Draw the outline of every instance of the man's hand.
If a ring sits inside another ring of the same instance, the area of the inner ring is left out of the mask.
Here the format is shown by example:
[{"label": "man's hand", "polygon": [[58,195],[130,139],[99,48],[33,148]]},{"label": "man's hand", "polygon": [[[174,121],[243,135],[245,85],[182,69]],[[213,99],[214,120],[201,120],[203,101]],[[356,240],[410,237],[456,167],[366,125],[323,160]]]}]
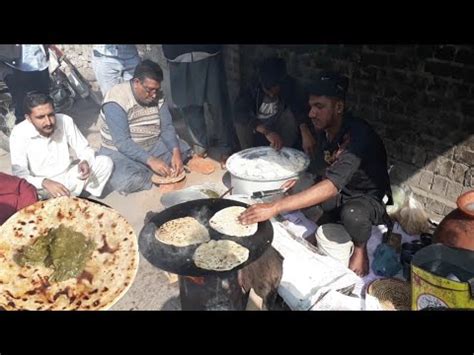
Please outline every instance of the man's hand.
[{"label": "man's hand", "polygon": [[265,134],[266,139],[270,142],[270,146],[276,150],[278,151],[279,150],[283,147],[283,141],[279,134],[275,132],[269,132]]},{"label": "man's hand", "polygon": [[263,203],[261,204],[256,204],[251,206],[238,217],[238,220],[243,224],[250,224],[265,221],[270,219],[275,216],[279,213],[276,207],[275,203]]},{"label": "man's hand", "polygon": [[173,151],[173,153],[171,161],[171,166],[173,170],[172,176],[174,177],[180,175],[183,170],[183,164],[181,156],[181,152],[180,152],[179,148],[174,148]]},{"label": "man's hand", "polygon": [[287,180],[283,185],[282,184],[280,188],[283,189],[289,190],[289,189],[293,188],[296,184],[298,180],[298,179]]},{"label": "man's hand", "polygon": [[158,158],[151,156],[147,161],[148,166],[157,174],[166,177],[170,176],[171,172],[171,170],[169,166],[162,160]]},{"label": "man's hand", "polygon": [[70,196],[70,192],[65,186],[58,182],[51,180],[45,178],[42,183],[42,187],[53,197],[68,196]]},{"label": "man's hand", "polygon": [[306,128],[301,130],[302,138],[302,146],[305,153],[311,157],[314,157],[316,152],[317,144],[315,139],[312,134],[310,130]]},{"label": "man's hand", "polygon": [[78,165],[78,169],[80,173],[80,175],[79,179],[84,180],[86,180],[90,175],[90,168],[88,162],[84,160],[85,161],[81,161]]}]

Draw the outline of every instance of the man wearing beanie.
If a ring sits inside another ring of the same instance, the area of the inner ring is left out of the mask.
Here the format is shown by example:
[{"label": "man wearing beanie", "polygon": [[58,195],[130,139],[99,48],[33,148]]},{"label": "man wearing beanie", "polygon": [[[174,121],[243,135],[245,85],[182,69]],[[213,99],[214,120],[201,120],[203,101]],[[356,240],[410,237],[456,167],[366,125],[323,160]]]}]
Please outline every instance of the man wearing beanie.
[{"label": "man wearing beanie", "polygon": [[[354,250],[349,262],[349,268],[361,277],[369,273],[369,262],[366,247],[367,242],[370,237],[372,225],[384,223],[386,218],[384,198],[391,204],[391,193],[387,165],[386,151],[382,140],[367,122],[345,111],[345,97],[349,79],[335,72],[322,72],[314,84],[309,87],[309,115],[317,132],[318,151],[317,159],[323,163],[319,171],[321,180],[306,190],[271,203],[257,204],[250,207],[239,218],[243,224],[259,222],[269,219],[279,214],[309,207],[315,205],[320,205],[331,222],[341,224],[349,234],[354,245]],[[291,186],[295,182],[289,182],[286,186]]]}]

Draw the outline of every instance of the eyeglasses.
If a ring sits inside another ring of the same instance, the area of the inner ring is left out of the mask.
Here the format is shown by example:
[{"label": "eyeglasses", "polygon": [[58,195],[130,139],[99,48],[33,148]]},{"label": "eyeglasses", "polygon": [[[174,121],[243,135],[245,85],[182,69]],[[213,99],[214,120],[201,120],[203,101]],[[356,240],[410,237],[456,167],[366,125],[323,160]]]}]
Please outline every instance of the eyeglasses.
[{"label": "eyeglasses", "polygon": [[161,88],[149,88],[144,85],[141,82],[141,85],[144,89],[148,95],[157,94],[159,94],[161,90]]}]

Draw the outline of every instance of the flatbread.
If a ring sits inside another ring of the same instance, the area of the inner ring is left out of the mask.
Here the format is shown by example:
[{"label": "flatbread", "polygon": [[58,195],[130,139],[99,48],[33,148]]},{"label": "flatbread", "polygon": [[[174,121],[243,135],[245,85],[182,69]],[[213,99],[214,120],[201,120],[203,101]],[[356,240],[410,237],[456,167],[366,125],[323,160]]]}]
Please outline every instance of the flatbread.
[{"label": "flatbread", "polygon": [[203,243],[209,241],[210,237],[207,228],[200,223],[195,218],[189,217],[185,217],[183,218],[173,219],[160,226],[155,233],[156,238],[163,243],[170,245],[181,247],[189,246],[190,245]]},{"label": "flatbread", "polygon": [[[126,293],[135,278],[139,262],[137,239],[131,225],[120,215],[112,209],[84,199],[67,197],[61,197],[44,201],[40,201],[19,211],[3,224],[0,229],[0,306],[8,310],[89,310],[108,309]],[[53,282],[49,279],[55,270],[42,265],[34,266],[30,265],[20,266],[14,261],[14,256],[25,246],[30,245],[39,237],[47,233],[49,229],[58,227],[60,223],[82,233],[88,239],[94,241],[96,247],[86,265],[83,273],[78,277],[59,282]]]},{"label": "flatbread", "polygon": [[193,259],[196,266],[202,269],[218,271],[225,271],[230,270],[247,261],[249,256],[249,250],[235,242],[228,240],[212,240],[207,243],[202,244],[197,248],[193,256]]},{"label": "flatbread", "polygon": [[166,177],[165,177],[155,174],[153,175],[152,182],[155,184],[172,184],[178,182],[182,180],[186,177],[186,172],[183,170],[180,174],[175,177],[170,177],[172,176]]},{"label": "flatbread", "polygon": [[258,223],[246,225],[241,224],[238,220],[238,216],[243,213],[246,209],[245,207],[237,206],[232,206],[221,210],[214,214],[212,218],[210,219],[209,224],[213,229],[220,233],[231,236],[240,237],[244,237],[253,235],[257,232],[258,228]]}]

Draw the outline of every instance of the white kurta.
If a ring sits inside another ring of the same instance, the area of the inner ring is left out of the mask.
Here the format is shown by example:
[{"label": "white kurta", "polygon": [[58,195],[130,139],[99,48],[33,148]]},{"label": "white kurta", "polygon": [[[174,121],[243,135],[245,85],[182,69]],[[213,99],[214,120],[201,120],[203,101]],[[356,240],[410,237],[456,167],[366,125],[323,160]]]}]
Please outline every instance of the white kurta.
[{"label": "white kurta", "polygon": [[[10,146],[12,170],[13,174],[19,177],[24,178],[38,189],[42,189],[42,183],[45,178],[61,183],[75,195],[79,195],[84,189],[95,196],[100,196],[112,172],[113,166],[111,159],[105,156],[95,156],[94,150],[90,147],[88,142],[75,125],[72,118],[63,114],[56,114],[56,129],[50,137],[41,136],[31,122],[25,120],[14,127],[10,137]],[[85,181],[79,179],[79,172],[77,164],[73,164],[73,160],[70,154],[70,148],[75,152],[79,160],[87,161],[91,169],[90,177]]]}]

